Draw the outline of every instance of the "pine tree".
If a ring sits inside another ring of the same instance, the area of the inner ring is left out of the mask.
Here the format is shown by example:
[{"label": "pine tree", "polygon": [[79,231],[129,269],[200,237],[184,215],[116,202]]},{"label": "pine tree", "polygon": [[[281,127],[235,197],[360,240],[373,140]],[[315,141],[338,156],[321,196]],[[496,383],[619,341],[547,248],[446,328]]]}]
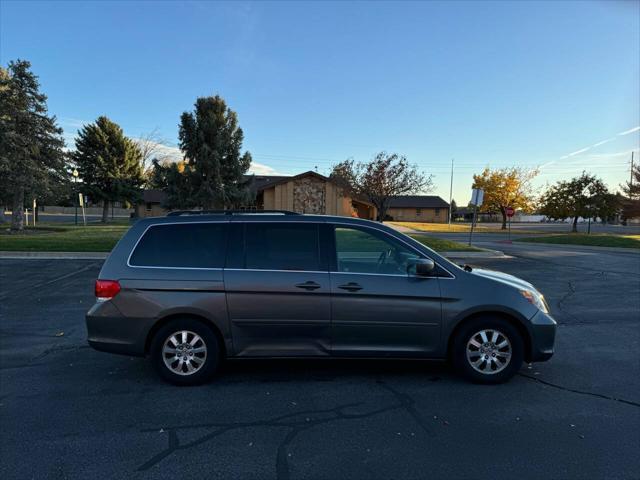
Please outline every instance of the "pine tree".
[{"label": "pine tree", "polygon": [[31,64],[27,61],[17,60],[9,63],[7,69],[0,68],[0,173],[2,197],[9,197],[12,208],[11,231],[18,231],[24,229],[24,217],[25,197],[34,198],[42,192],[47,191],[56,180],[65,176],[65,158],[63,150],[64,145],[62,130],[56,124],[56,117],[48,115],[47,104],[47,97],[39,91],[40,86],[37,77],[30,70]]},{"label": "pine tree", "polygon": [[236,113],[229,108],[220,96],[202,97],[196,100],[194,112],[183,112],[179,132],[180,147],[185,156],[185,174],[194,205],[205,209],[235,207],[249,200],[248,182],[244,176],[251,164],[251,156],[249,152],[241,153],[243,138],[243,130],[239,127]]},{"label": "pine tree", "polygon": [[124,135],[122,128],[104,116],[100,116],[94,123],[86,125],[79,131],[76,141],[76,151],[71,155],[78,168],[79,176],[82,180],[84,193],[103,202],[103,209],[102,222],[107,223],[110,202],[121,200],[136,201],[139,197],[139,189],[144,180],[143,172],[141,163],[142,155],[136,144]]}]

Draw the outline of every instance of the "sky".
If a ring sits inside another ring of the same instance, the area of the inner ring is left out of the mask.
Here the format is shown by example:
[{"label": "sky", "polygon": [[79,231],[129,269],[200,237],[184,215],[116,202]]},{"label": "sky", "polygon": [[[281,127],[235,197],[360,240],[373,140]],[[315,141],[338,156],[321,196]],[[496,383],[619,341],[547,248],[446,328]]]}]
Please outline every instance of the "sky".
[{"label": "sky", "polygon": [[122,126],[126,134],[135,138],[157,129],[168,152],[178,158],[178,125],[180,113],[191,110],[197,97],[220,94],[237,114],[245,136],[244,148],[254,156],[253,172],[263,174],[295,174],[314,169],[328,175],[333,164],[348,158],[366,162],[380,151],[400,153],[434,179],[433,193],[449,200],[451,160],[455,160],[453,196],[460,205],[469,201],[473,174],[489,168],[511,167],[540,168],[535,188],[588,171],[597,174],[614,190],[629,177],[631,151],[640,149],[640,1],[357,2],[185,2],[163,1],[20,2],[0,0],[0,65],[19,58],[29,60],[48,99],[49,112],[56,115],[70,149],[78,128],[104,114]]}]

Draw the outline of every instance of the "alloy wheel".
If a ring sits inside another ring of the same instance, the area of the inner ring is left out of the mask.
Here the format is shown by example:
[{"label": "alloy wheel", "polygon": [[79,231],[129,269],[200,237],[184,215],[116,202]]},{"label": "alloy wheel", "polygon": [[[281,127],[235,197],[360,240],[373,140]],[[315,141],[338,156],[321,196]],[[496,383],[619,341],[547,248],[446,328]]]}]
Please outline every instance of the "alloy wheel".
[{"label": "alloy wheel", "polygon": [[207,347],[203,339],[197,334],[192,331],[186,330],[182,330],[170,334],[164,343],[162,350],[162,356],[165,366],[173,373],[184,376],[191,375],[199,371],[205,363],[207,356]]},{"label": "alloy wheel", "polygon": [[507,336],[498,330],[494,329],[483,329],[472,335],[466,345],[466,354],[467,360],[474,370],[484,375],[492,375],[500,372],[505,369],[510,362],[512,354],[512,346]]}]

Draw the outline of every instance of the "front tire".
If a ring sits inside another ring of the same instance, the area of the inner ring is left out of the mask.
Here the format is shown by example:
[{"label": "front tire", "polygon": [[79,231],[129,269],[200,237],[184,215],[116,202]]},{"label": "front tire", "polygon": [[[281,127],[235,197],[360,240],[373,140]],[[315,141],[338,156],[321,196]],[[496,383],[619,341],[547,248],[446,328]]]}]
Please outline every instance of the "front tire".
[{"label": "front tire", "polygon": [[220,349],[218,341],[211,328],[196,319],[185,318],[173,320],[159,329],[153,337],[150,350],[152,363],[160,376],[168,382],[181,386],[202,384],[210,379],[217,369],[220,362]]},{"label": "front tire", "polygon": [[517,328],[507,321],[498,317],[483,316],[463,326],[454,339],[452,355],[453,362],[457,370],[466,378],[474,383],[491,384],[496,384],[505,382],[515,375],[521,368],[524,356],[524,343],[522,337]]}]

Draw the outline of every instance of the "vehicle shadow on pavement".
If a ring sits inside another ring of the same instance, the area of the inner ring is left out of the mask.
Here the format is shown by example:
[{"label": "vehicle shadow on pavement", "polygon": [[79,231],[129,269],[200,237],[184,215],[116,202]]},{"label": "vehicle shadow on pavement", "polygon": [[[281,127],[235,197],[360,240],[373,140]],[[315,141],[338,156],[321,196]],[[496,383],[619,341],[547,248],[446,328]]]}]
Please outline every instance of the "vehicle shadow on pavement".
[{"label": "vehicle shadow on pavement", "polygon": [[455,377],[455,372],[446,362],[440,361],[417,359],[363,359],[359,358],[347,359],[343,358],[309,359],[284,359],[270,358],[268,359],[229,359],[224,362],[218,374],[213,381],[233,378],[238,380],[244,377],[265,382],[288,382],[312,378],[316,380],[333,380],[342,377],[387,375],[410,376],[419,375],[430,381],[439,381],[447,377]]}]

